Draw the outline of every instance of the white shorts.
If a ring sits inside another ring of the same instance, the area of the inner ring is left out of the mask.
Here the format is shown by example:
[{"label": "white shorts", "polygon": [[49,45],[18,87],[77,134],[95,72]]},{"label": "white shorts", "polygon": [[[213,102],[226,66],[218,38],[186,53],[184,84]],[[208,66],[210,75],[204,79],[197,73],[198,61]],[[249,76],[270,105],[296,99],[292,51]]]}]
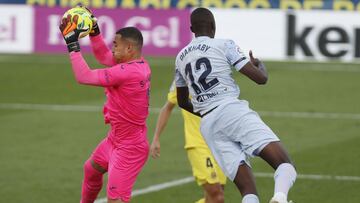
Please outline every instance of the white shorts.
[{"label": "white shorts", "polygon": [[219,165],[227,177],[233,181],[236,175],[239,165],[244,162],[250,166],[249,158],[252,156],[256,156],[265,146],[271,142],[279,141],[279,139],[269,127],[263,122],[258,114],[249,108],[247,100],[238,100],[230,103],[221,105],[206,115],[201,120],[201,132],[210,149]]}]

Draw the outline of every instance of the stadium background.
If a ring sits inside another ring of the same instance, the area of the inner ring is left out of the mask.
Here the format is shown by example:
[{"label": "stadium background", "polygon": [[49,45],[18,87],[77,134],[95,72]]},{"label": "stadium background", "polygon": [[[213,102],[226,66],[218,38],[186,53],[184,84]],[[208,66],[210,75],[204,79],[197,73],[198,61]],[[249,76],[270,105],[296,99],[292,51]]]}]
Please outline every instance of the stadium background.
[{"label": "stadium background", "polygon": [[[0,202],[78,202],[82,175],[82,165],[95,146],[105,135],[107,129],[102,120],[101,107],[104,100],[102,89],[77,85],[73,78],[65,47],[58,29],[58,22],[65,10],[79,3],[90,6],[98,18],[101,29],[108,43],[112,41],[113,33],[121,26],[134,25],[143,31],[145,42],[144,52],[152,67],[151,113],[148,120],[148,136],[150,141],[159,110],[166,99],[166,95],[173,76],[174,55],[192,39],[189,29],[188,16],[192,8],[198,6],[211,7],[217,20],[217,38],[233,38],[245,51],[252,49],[255,55],[266,60],[270,78],[269,84],[260,88],[239,74],[234,74],[242,90],[240,98],[249,100],[252,108],[256,109],[284,142],[296,162],[299,174],[299,179],[290,194],[291,199],[301,203],[360,202],[360,151],[358,146],[360,142],[360,68],[358,63],[360,56],[360,0],[161,0],[90,0],[86,1],[54,0],[0,0]],[[162,155],[160,160],[149,159],[135,186],[134,202],[193,202],[202,196],[201,191],[191,179],[191,172],[183,146],[183,134],[181,113],[175,111],[163,136],[162,143]],[[261,161],[255,158],[253,165],[262,202],[267,202],[273,192],[272,170]],[[240,196],[231,182],[226,188],[226,202],[239,202]],[[101,67],[89,53],[89,42],[86,38],[80,42],[91,67]],[[105,194],[102,190],[98,202],[104,202]]]}]

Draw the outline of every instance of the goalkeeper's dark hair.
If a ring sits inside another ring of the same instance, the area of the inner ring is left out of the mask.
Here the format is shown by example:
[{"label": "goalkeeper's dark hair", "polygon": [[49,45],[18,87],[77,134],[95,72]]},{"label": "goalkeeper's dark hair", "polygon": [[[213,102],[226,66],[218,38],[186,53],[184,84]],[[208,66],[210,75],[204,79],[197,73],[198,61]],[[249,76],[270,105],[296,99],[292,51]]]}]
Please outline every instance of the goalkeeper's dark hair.
[{"label": "goalkeeper's dark hair", "polygon": [[193,33],[198,34],[203,34],[212,31],[212,30],[215,31],[215,19],[211,11],[208,9],[200,7],[200,8],[195,9],[191,14],[190,18],[191,24],[191,29]]},{"label": "goalkeeper's dark hair", "polygon": [[137,46],[138,50],[141,50],[143,45],[143,37],[141,31],[135,27],[126,27],[119,29],[116,33],[116,34],[120,34],[122,38],[123,38],[133,43]]}]

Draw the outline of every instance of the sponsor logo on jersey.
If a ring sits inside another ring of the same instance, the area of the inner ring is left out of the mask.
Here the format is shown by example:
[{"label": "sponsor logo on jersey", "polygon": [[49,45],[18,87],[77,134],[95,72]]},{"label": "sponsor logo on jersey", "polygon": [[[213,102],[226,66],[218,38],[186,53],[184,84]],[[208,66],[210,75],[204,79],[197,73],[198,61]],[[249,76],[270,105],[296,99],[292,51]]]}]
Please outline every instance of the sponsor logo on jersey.
[{"label": "sponsor logo on jersey", "polygon": [[219,92],[211,92],[213,93],[209,93],[197,96],[196,99],[198,102],[203,102],[219,94]]}]

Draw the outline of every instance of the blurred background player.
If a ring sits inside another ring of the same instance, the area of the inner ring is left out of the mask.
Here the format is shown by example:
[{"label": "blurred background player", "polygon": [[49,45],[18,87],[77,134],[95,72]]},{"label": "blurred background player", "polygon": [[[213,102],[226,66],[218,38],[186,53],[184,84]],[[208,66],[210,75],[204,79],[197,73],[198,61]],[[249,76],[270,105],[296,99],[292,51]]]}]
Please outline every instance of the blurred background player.
[{"label": "blurred background player", "polygon": [[[204,191],[204,197],[195,203],[220,203],[224,202],[224,194],[223,190],[226,183],[226,178],[213,157],[200,132],[200,117],[194,115],[184,110],[181,110],[184,121],[185,144],[185,148],[187,152],[188,158],[192,167],[193,174],[199,186],[202,186]],[[161,109],[156,125],[154,136],[150,148],[150,154],[154,159],[160,157],[160,136],[166,126],[172,111],[177,104],[177,100],[175,83],[173,83],[168,94],[167,101]]]},{"label": "blurred background player", "polygon": [[[245,56],[232,40],[214,39],[216,29],[214,15],[206,8],[197,8],[191,14],[191,30],[197,37],[180,51],[176,59],[176,75],[177,97],[179,105],[183,109],[201,116],[201,132],[217,162],[224,172],[236,185],[243,197],[242,203],[259,203],[254,177],[250,167],[249,157],[259,156],[275,169],[275,191],[270,203],[287,203],[288,192],[295,181],[297,173],[287,153],[274,133],[261,119],[257,113],[249,108],[247,101],[238,99],[240,91],[232,76],[231,66],[258,84],[265,84],[268,78],[264,64],[252,56],[252,52],[249,53],[250,60]],[[189,89],[191,94],[191,102],[189,98]]]},{"label": "blurred background player", "polygon": [[103,174],[108,171],[108,176],[107,195],[109,203],[130,202],[131,191],[137,176],[148,158],[149,147],[146,135],[147,131],[146,123],[146,119],[148,115],[149,103],[150,76],[151,72],[149,65],[141,54],[143,39],[141,32],[137,29],[133,27],[127,27],[117,30],[113,44],[112,51],[108,49],[103,40],[96,22],[90,36],[92,47],[95,55],[98,61],[108,68],[91,70],[83,58],[80,52],[80,47],[78,42],[79,32],[76,28],[77,20],[77,16],[74,16],[72,21],[70,15],[63,19],[60,28],[66,42],[70,56],[72,67],[76,80],[81,84],[104,87],[107,99],[103,111],[106,124],[110,124],[111,128],[106,138],[99,144],[90,157],[84,164],[84,178],[82,186],[82,190],[81,203],[93,203],[102,187]]}]

